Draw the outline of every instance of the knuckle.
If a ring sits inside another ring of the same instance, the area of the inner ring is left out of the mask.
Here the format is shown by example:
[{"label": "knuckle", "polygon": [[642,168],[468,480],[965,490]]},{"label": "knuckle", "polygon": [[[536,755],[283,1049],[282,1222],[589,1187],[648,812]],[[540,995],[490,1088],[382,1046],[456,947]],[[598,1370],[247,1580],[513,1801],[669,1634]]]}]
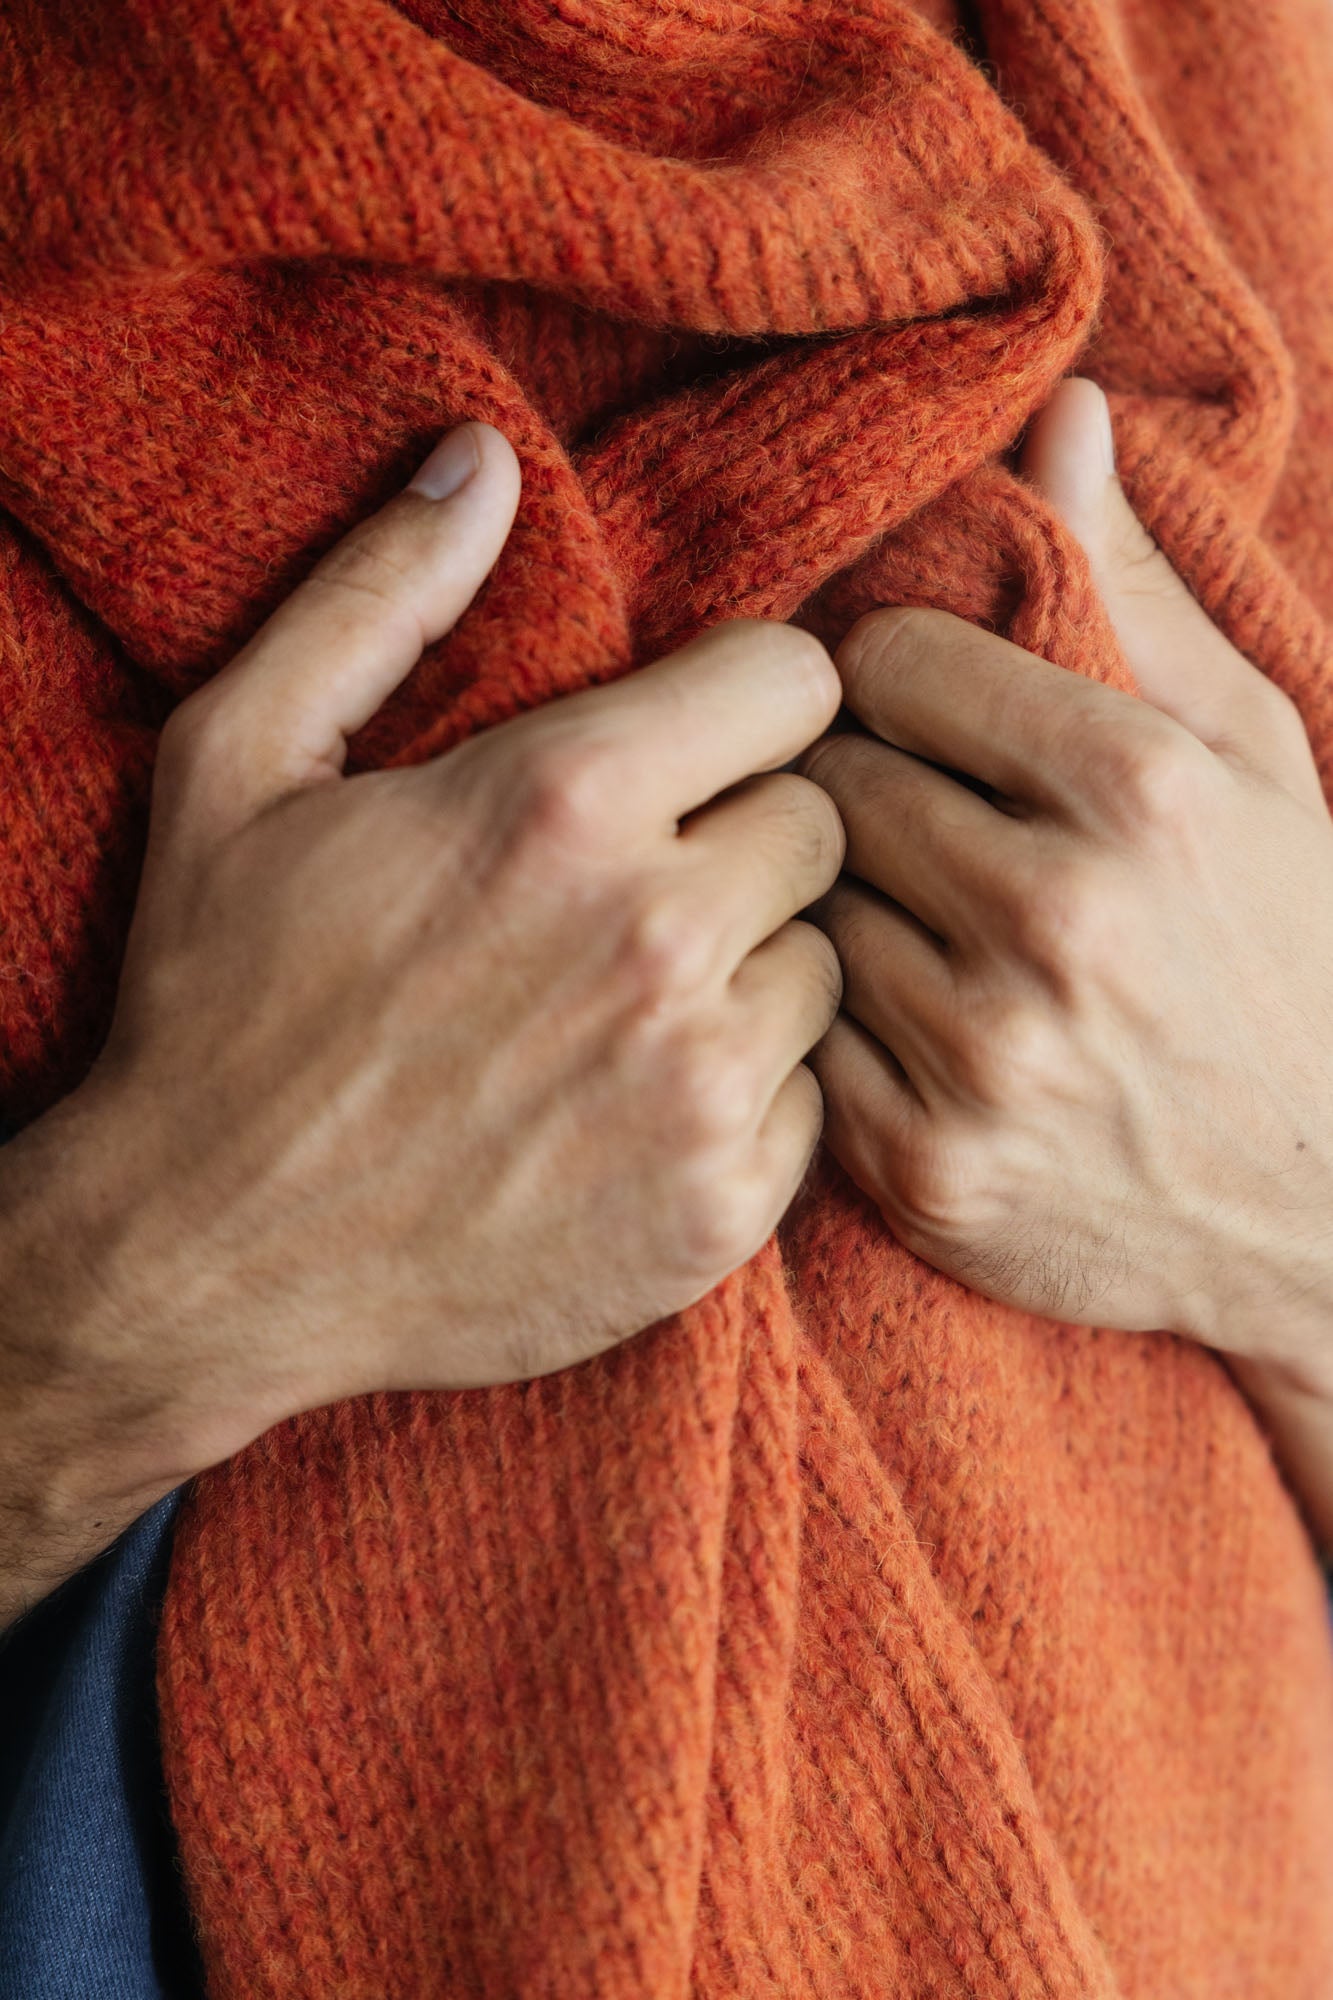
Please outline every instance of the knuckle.
[{"label": "knuckle", "polygon": [[541,846],[601,846],[608,806],[608,793],[611,775],[605,748],[591,738],[564,734],[524,748],[510,790],[510,812],[524,836]]},{"label": "knuckle", "polygon": [[836,880],[845,856],[846,841],[842,818],[829,794],[807,776],[791,774],[777,780],[783,833],[804,876],[830,886]]},{"label": "knuckle", "polygon": [[893,606],[876,608],[862,615],[848,631],[836,655],[838,667],[854,681],[863,673],[894,660],[909,660],[939,644],[946,626],[958,623],[937,609],[917,606]]},{"label": "knuckle", "polygon": [[626,921],[620,949],[620,965],[635,1004],[652,1015],[665,1003],[690,999],[705,987],[716,968],[718,941],[704,911],[668,888],[652,887],[635,898]]},{"label": "knuckle", "polygon": [[1051,1061],[1051,1030],[1045,1010],[1024,996],[1006,996],[977,1010],[959,1033],[951,1054],[954,1077],[968,1098],[987,1110],[1000,1110],[1016,1102],[1026,1102],[1038,1093],[1048,1074]]},{"label": "knuckle", "polygon": [[805,782],[821,793],[833,806],[833,799],[844,786],[852,753],[850,746],[852,740],[845,732],[824,736],[803,753],[800,762],[800,773]]},{"label": "knuckle", "polygon": [[807,947],[810,957],[811,983],[817,1003],[828,1025],[835,1019],[841,1005],[845,984],[842,962],[832,940],[816,926],[802,923],[798,927],[803,934],[808,934]]},{"label": "knuckle", "polygon": [[1110,900],[1104,873],[1090,860],[1076,858],[1048,862],[1025,881],[1021,894],[1012,900],[1007,914],[1013,941],[1021,958],[1045,972],[1058,977],[1084,966],[1099,954],[1111,923]]},{"label": "knuckle", "polygon": [[400,554],[379,522],[361,532],[354,532],[328,552],[293,595],[309,598],[329,594],[353,624],[371,618],[380,627],[387,621],[405,626],[419,651],[425,648],[425,634],[413,603],[413,565]]},{"label": "knuckle", "polygon": [[1132,831],[1173,831],[1192,824],[1201,805],[1210,759],[1203,745],[1182,730],[1150,723],[1145,717],[1139,727],[1120,730],[1104,753],[1101,775],[1103,794]]},{"label": "knuckle", "polygon": [[840,883],[822,900],[819,909],[819,924],[827,933],[835,949],[841,967],[856,968],[873,966],[875,960],[876,936],[875,911],[863,892]]},{"label": "knuckle", "polygon": [[687,1156],[711,1156],[726,1149],[757,1123],[760,1109],[757,1070],[745,1051],[721,1035],[696,1028],[679,1034],[662,1067],[661,1085],[677,1141]]},{"label": "knuckle", "polygon": [[676,1218],[676,1234],[680,1249],[693,1270],[713,1280],[738,1267],[762,1242],[769,1230],[769,1202],[752,1177],[738,1172],[692,1176],[682,1194]]},{"label": "knuckle", "polygon": [[975,1198],[978,1175],[976,1165],[968,1149],[957,1143],[946,1143],[937,1135],[921,1134],[899,1150],[892,1164],[891,1187],[902,1235],[911,1248],[947,1241],[966,1233]]},{"label": "knuckle", "polygon": [[854,649],[871,648],[881,656],[892,650],[907,649],[929,639],[935,614],[927,608],[912,606],[879,607],[863,615],[850,630],[847,642]]},{"label": "knuckle", "polygon": [[1052,1055],[1052,1028],[1047,1009],[1024,998],[1009,999],[993,1011],[985,1029],[991,1074],[998,1083],[997,1096],[1000,1102],[1027,1101],[1049,1075]]},{"label": "knuckle", "polygon": [[993,635],[975,623],[934,606],[907,605],[880,608],[863,615],[851,629],[836,654],[836,663],[851,696],[861,689],[869,695],[878,677],[900,678],[905,688],[928,673],[946,658],[964,672],[974,661],[983,662],[994,641]]}]

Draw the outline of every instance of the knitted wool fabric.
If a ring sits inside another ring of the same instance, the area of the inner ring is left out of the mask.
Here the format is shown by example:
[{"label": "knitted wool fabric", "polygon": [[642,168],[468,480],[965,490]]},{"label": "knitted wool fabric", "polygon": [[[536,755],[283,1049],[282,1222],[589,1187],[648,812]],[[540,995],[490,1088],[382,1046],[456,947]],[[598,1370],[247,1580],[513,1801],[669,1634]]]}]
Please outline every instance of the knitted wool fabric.
[{"label": "knitted wool fabric", "polygon": [[[1325,0],[978,0],[967,54],[945,0],[589,0],[10,0],[0,16],[0,740],[2,1109],[31,1116],[78,1080],[104,1032],[139,857],[155,731],[172,704],[226,661],[326,546],[391,493],[450,422],[483,416],[515,441],[526,482],[516,530],[482,599],[355,741],[354,768],[418,760],[517,710],[627,670],[725,615],[798,616],[830,641],[874,602],[942,604],[1090,676],[1131,685],[1075,547],[1005,458],[1026,420],[1077,362],[1111,390],[1123,477],[1136,508],[1223,630],[1298,701],[1333,785],[1333,19]],[[289,1422],[198,1483],[182,1517],[159,1655],[167,1777],[214,2000],[336,1995],[356,2000],[661,2000],[750,1996],[1314,2000],[1333,1991],[1333,1663],[1316,1560],[1259,1430],[1217,1359],[1184,1341],[1056,1324],[988,1303],[912,1258],[828,1164],[774,1242],[694,1310],[563,1376],[491,1392],[370,1398]]]}]

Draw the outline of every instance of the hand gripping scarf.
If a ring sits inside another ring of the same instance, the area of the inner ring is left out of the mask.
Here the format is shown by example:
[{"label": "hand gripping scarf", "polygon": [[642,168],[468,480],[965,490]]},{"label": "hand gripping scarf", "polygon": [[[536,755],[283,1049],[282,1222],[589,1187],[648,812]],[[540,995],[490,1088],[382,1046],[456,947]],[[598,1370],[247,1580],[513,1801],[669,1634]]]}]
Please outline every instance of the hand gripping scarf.
[{"label": "hand gripping scarf", "polygon": [[[104,1032],[140,854],[154,739],[169,708],[229,658],[325,548],[393,491],[449,423],[483,416],[514,440],[526,480],[516,531],[479,603],[355,740],[351,769],[419,760],[530,705],[623,673],[724,616],[797,617],[831,641],[875,602],[940,604],[1087,675],[1131,686],[1077,549],[1005,457],[1026,420],[1077,363],[1111,390],[1123,476],[1136,509],[1226,633],[1300,702],[1325,772],[1333,768],[1333,217],[1333,22],[1321,0],[1169,8],[1166,0],[980,0],[963,47],[950,14],[879,0],[8,0],[0,20],[0,883],[3,1106],[32,1115],[79,1079]],[[1312,2000],[1333,1990],[1333,1654],[1313,1553],[1259,1430],[1217,1359],[1183,1340],[1053,1323],[990,1303],[916,1261],[827,1162],[772,1244],[695,1308],[577,1370],[497,1391],[369,1397],[288,1422],[197,1482],[182,1519],[161,1638],[159,1686],[168,1787],[214,2000],[651,2000],[1178,1999]]]}]

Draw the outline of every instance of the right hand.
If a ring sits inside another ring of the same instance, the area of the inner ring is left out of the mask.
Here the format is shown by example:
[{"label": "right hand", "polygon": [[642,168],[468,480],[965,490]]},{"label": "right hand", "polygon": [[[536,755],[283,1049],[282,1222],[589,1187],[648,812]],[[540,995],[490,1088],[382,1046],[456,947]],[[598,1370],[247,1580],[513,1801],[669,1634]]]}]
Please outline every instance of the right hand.
[{"label": "right hand", "polygon": [[584,692],[502,725],[421,766],[342,776],[345,742],[462,612],[500,552],[517,506],[519,465],[499,432],[472,424],[478,469],[453,497],[434,501],[409,488],[347,535],[223,671],[173,713],[161,740],[145,869],[108,1045],[76,1097],[95,1215],[78,1261],[104,1302],[74,1363],[99,1384],[99,1409],[127,1411],[118,1459],[130,1484],[164,1487],[234,1452],[279,1418],[363,1391],[497,1384],[567,1367],[695,1301],[761,1247],[799,1186],[821,1129],[820,1091],[802,1059],[835,1019],[842,980],[822,932],[794,917],[834,883],[845,849],[839,817],[822,790],[780,768],[825,730],[841,699],[836,670],[815,638],[778,622],[725,624],[621,683]]}]

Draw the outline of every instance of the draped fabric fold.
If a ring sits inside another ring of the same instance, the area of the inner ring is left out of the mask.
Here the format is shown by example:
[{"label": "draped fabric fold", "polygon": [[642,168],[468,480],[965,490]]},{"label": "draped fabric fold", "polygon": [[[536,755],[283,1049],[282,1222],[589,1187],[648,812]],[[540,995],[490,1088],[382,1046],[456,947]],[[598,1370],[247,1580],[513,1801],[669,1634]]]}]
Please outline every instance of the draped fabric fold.
[{"label": "draped fabric fold", "polygon": [[[0,771],[0,1109],[29,1117],[79,1080],[104,1033],[137,869],[155,734],[170,707],[224,663],[324,548],[388,495],[451,421],[482,416],[513,439],[525,476],[516,530],[477,604],[353,741],[353,769],[418,761],[525,708],[632,669],[720,617],[796,617],[830,641],[874,602],[942,604],[1076,670],[1133,690],[1079,550],[1013,467],[1010,448],[1060,376],[1081,365],[1108,386],[1130,498],[1215,619],[1299,704],[1333,785],[1333,560],[1316,525],[1333,504],[1333,254],[1279,281],[1230,209],[1208,122],[1225,113],[1267,199],[1328,199],[1333,18],[1283,0],[1256,23],[1231,0],[1191,10],[1235,54],[1219,65],[1151,0],[980,0],[967,54],[944,7],[875,0],[133,0],[9,0],[0,31]],[[1317,1563],[1257,1426],[1216,1358],[1177,1339],[1053,1323],[992,1304],[919,1263],[827,1160],[764,1252],[692,1310],[573,1372],[492,1392],[364,1398],[288,1422],[197,1482],[182,1515],[159,1652],[167,1781],[214,2000],[424,2000],[444,1992],[508,2000],[835,2000],[1318,1999],[1333,1983],[1333,1666]],[[1286,95],[1280,130],[1247,84],[1248,67]]]}]

